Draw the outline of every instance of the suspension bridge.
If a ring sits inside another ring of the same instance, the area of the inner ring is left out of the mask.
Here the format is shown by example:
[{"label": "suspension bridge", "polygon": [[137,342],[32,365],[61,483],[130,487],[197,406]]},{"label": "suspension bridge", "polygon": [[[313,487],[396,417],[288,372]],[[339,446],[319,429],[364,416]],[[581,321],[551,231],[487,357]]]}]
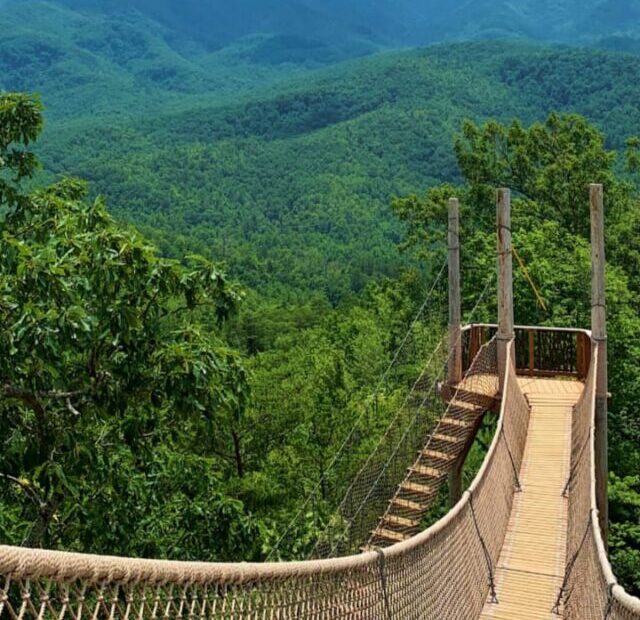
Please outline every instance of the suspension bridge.
[{"label": "suspension bridge", "polygon": [[[0,618],[103,619],[189,618],[236,619],[352,618],[356,619],[513,620],[564,618],[580,620],[640,620],[640,600],[627,594],[617,583],[607,559],[607,357],[602,186],[591,186],[593,285],[591,330],[515,326],[513,316],[510,192],[498,191],[498,324],[460,323],[458,203],[451,200],[449,222],[449,331],[444,359],[433,356],[413,387],[402,411],[351,483],[332,520],[317,543],[313,558],[305,561],[230,564],[178,562],[109,557],[0,546]],[[461,471],[482,421],[493,418],[494,436],[481,467],[467,491],[461,489]],[[428,513],[447,484],[452,510],[434,524],[428,526]]]}]

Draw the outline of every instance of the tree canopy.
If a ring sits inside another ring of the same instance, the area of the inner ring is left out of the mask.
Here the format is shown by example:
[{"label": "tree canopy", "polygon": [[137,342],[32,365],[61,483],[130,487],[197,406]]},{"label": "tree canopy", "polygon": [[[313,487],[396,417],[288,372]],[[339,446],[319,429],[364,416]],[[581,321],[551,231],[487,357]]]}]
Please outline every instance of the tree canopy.
[{"label": "tree canopy", "polygon": [[[163,259],[138,233],[115,224],[101,199],[88,201],[85,183],[68,178],[46,188],[25,194],[20,184],[34,174],[38,161],[28,147],[43,126],[39,103],[23,95],[0,97],[0,231],[3,251],[0,266],[0,422],[4,443],[0,464],[0,475],[4,480],[0,493],[4,508],[0,522],[3,537],[28,544],[132,551],[148,549],[150,532],[127,533],[136,512],[143,528],[166,528],[167,518],[144,522],[161,507],[161,498],[183,502],[172,518],[183,521],[198,505],[189,506],[190,493],[205,515],[211,510],[209,493],[220,472],[210,470],[211,459],[232,444],[234,428],[248,406],[248,378],[241,357],[223,341],[222,326],[236,311],[242,294],[217,267],[199,256],[189,256],[180,262]],[[229,515],[217,528],[229,528],[217,544],[233,549],[233,529],[242,527],[242,506],[218,497],[218,510]],[[185,473],[175,471],[183,454],[192,471],[194,481],[184,484]],[[209,518],[201,522],[200,535],[207,531]],[[106,528],[104,516],[113,513]]]},{"label": "tree canopy", "polygon": [[[631,590],[637,591],[640,571],[640,540],[636,525],[640,520],[640,500],[637,465],[640,460],[640,427],[635,411],[640,394],[640,348],[638,344],[640,317],[636,310],[640,301],[640,270],[637,258],[637,237],[640,197],[636,186],[619,166],[618,155],[606,148],[604,134],[579,115],[551,113],[545,121],[525,127],[518,120],[505,124],[490,120],[482,125],[466,120],[455,141],[455,151],[465,182],[459,186],[443,185],[432,187],[424,196],[412,195],[394,200],[393,210],[407,224],[406,237],[400,248],[428,256],[434,243],[445,238],[447,199],[454,194],[461,198],[461,233],[463,289],[467,295],[479,291],[483,276],[495,269],[495,187],[508,187],[513,190],[512,241],[520,261],[514,261],[514,291],[516,322],[523,325],[590,326],[590,232],[589,183],[604,184],[607,240],[607,292],[611,402],[610,411],[610,437],[612,558],[620,578]],[[633,137],[628,140],[630,150],[627,159],[633,166],[637,139]],[[545,307],[537,300],[540,293]]]}]

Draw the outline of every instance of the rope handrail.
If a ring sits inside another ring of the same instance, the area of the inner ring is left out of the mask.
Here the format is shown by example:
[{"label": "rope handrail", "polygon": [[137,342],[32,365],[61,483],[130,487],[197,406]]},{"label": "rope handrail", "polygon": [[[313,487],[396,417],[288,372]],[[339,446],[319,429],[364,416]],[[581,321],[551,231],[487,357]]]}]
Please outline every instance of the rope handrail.
[{"label": "rope handrail", "polygon": [[[284,563],[207,563],[136,559],[0,546],[0,616],[15,620],[81,618],[120,620],[127,618],[203,618],[239,620],[243,618],[356,618],[375,620],[380,618],[415,619],[424,617],[477,619],[487,600],[516,493],[514,474],[522,465],[530,411],[516,378],[512,345],[508,348],[507,373],[496,431],[480,469],[456,506],[435,524],[411,538],[387,548],[338,558]],[[568,498],[569,525],[566,556],[571,560],[560,597],[564,618],[586,620],[639,620],[640,600],[627,594],[614,577],[600,533],[596,506],[594,457],[595,397],[598,346],[595,342],[583,395],[573,411],[571,456],[574,480]],[[583,455],[584,436],[589,438],[588,450]]]},{"label": "rope handrail", "polygon": [[[374,551],[340,558],[299,562],[258,564],[250,563],[223,564],[130,559],[0,546],[0,611],[10,609],[9,616],[18,618],[61,617],[78,617],[78,605],[95,618],[155,617],[161,613],[171,617],[199,617],[228,618],[262,617],[269,618],[328,618],[357,616],[363,618],[448,617],[437,597],[418,595],[426,588],[455,587],[459,590],[450,612],[458,605],[464,607],[473,617],[480,611],[487,593],[486,556],[473,526],[469,503],[473,492],[477,526],[492,562],[496,562],[514,494],[512,473],[501,432],[497,432],[482,467],[472,485],[451,512],[417,536],[379,552]],[[506,404],[503,400],[499,425],[505,424]],[[380,579],[381,553],[384,560],[384,591]],[[524,444],[523,436],[516,451],[521,454]],[[514,370],[510,383],[517,388]],[[498,517],[503,527],[494,528]],[[457,547],[465,551],[464,556],[456,551]]]},{"label": "rope handrail", "polygon": [[591,364],[582,397],[573,409],[572,436],[571,473],[567,485],[569,504],[569,518],[567,544],[567,563],[563,580],[554,609],[556,613],[563,611],[565,618],[579,620],[636,620],[640,618],[640,599],[628,595],[618,583],[610,565],[600,528],[596,497],[595,446],[596,394],[598,365],[599,343],[592,341]]}]

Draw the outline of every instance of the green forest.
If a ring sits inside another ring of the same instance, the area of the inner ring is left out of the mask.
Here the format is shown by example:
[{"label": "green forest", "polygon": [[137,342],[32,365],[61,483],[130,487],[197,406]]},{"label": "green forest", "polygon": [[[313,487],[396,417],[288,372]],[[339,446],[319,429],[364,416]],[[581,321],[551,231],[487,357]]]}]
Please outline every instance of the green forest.
[{"label": "green forest", "polygon": [[518,117],[525,124],[544,119],[551,110],[582,112],[607,134],[607,146],[619,151],[640,122],[638,62],[635,57],[594,51],[551,49],[521,44],[476,43],[381,55],[290,79],[287,84],[242,97],[241,103],[184,106],[184,110],[130,122],[112,119],[52,120],[39,149],[47,172],[74,175],[89,180],[93,191],[108,197],[114,215],[136,224],[168,255],[194,250],[227,263],[230,274],[271,297],[318,292],[334,304],[353,292],[360,293],[369,281],[396,274],[407,262],[395,250],[402,237],[402,225],[389,214],[390,199],[445,181],[461,182],[451,142],[466,117],[478,122],[489,117],[505,122]]},{"label": "green forest", "polygon": [[[421,49],[381,51],[384,39],[354,38],[342,47],[256,33],[186,53],[160,26],[147,29],[138,14],[123,21],[43,3],[42,23],[0,11],[0,23],[14,30],[0,49],[0,395],[0,538],[2,543],[139,557],[228,561],[302,558],[311,551],[353,476],[374,449],[447,326],[446,277],[437,278],[446,257],[447,199],[458,195],[462,210],[463,313],[475,321],[495,322],[495,187],[514,190],[513,241],[547,308],[542,308],[522,269],[514,270],[517,324],[589,327],[590,320],[589,182],[605,184],[610,368],[610,556],[617,578],[631,593],[640,594],[640,265],[640,66],[634,54],[515,41],[445,43]],[[479,434],[464,472],[469,483],[493,436],[489,427]],[[637,51],[634,37],[600,40],[601,46]],[[333,462],[346,437],[362,421],[346,458]],[[35,37],[55,16],[62,36]],[[444,495],[431,516],[434,520],[447,509]]]}]

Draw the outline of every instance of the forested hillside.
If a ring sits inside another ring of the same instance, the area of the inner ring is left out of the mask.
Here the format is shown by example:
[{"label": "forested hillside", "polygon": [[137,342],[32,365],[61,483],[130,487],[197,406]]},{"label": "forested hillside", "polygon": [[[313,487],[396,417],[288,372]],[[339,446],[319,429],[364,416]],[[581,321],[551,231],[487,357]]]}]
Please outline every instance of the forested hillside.
[{"label": "forested hillside", "polygon": [[10,1],[0,4],[0,89],[37,91],[43,95],[49,106],[50,117],[76,118],[99,115],[115,117],[157,113],[176,102],[193,101],[220,101],[227,95],[235,95],[253,87],[288,77],[297,71],[296,65],[256,61],[261,52],[278,54],[278,43],[265,34],[249,37],[223,48],[191,54],[173,45],[167,28],[139,13],[111,14],[95,14],[72,10],[59,3],[42,1],[16,2]]},{"label": "forested hillside", "polygon": [[232,272],[251,288],[322,292],[334,303],[352,291],[359,291],[369,279],[395,273],[403,261],[394,248],[403,231],[387,210],[390,198],[442,181],[460,178],[450,143],[464,118],[508,120],[516,116],[526,122],[544,118],[550,110],[580,111],[607,133],[609,146],[619,150],[640,125],[640,69],[635,57],[597,51],[541,48],[522,44],[478,43],[441,46],[413,52],[387,53],[314,73],[233,103],[191,106],[187,97],[182,110],[126,122],[102,122],[100,118],[67,123],[51,122],[42,148],[46,169],[56,173],[75,173],[93,182],[93,188],[109,197],[117,214],[143,226],[169,254],[177,248],[191,248],[227,261]]},{"label": "forested hillside", "polygon": [[446,41],[506,37],[517,37],[572,44],[597,44],[607,37],[616,36],[634,41],[640,33],[636,18],[639,8],[636,0],[565,0],[561,2],[534,0],[490,1],[451,0],[445,3],[438,0],[380,0],[374,3],[367,0],[291,0],[284,2],[273,0],[184,0],[178,3],[167,0],[48,0],[25,3],[15,0],[4,0],[5,12],[26,11],[28,15],[46,14],[49,10],[63,8],[77,16],[84,15],[93,20],[105,18],[118,21],[135,16],[162,37],[168,46],[181,55],[193,57],[221,49],[251,35],[262,34],[272,39],[271,43],[257,53],[254,59],[259,63],[327,63],[372,52],[383,47],[408,47]]},{"label": "forested hillside", "polygon": [[[351,479],[391,421],[446,326],[446,295],[442,278],[417,313],[444,261],[445,200],[455,192],[463,203],[463,303],[466,318],[484,289],[488,291],[472,318],[491,322],[496,316],[494,288],[484,288],[495,269],[494,186],[514,188],[514,241],[548,309],[542,310],[521,270],[515,272],[516,319],[524,324],[589,325],[587,182],[606,183],[611,354],[611,445],[612,557],[623,584],[640,593],[640,426],[636,409],[640,396],[640,320],[639,203],[640,64],[636,56],[604,50],[485,40],[506,35],[639,51],[635,0],[471,2],[335,0],[240,0],[223,11],[218,2],[153,0],[0,0],[0,230],[4,244],[0,266],[0,429],[6,441],[0,459],[0,537],[4,541],[86,551],[188,559],[228,560],[302,557],[309,552]],[[492,435],[481,432],[464,475],[469,481]],[[330,464],[356,421],[360,421],[349,456],[334,469]],[[6,91],[40,92],[45,114],[30,96],[6,95]],[[388,49],[445,40],[425,49]]]}]

